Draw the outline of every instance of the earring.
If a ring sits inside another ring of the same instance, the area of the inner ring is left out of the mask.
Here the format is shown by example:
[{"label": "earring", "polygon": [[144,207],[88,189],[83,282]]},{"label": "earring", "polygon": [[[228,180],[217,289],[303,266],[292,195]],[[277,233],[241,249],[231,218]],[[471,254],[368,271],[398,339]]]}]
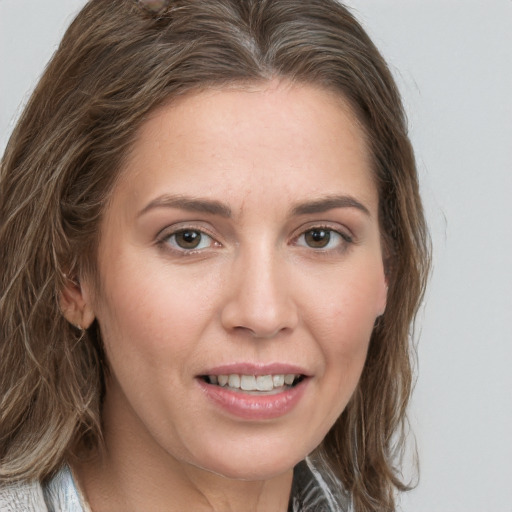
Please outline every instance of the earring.
[{"label": "earring", "polygon": [[84,339],[86,335],[86,330],[82,325],[78,324],[72,324],[79,332],[76,339],[77,342],[82,342]]},{"label": "earring", "polygon": [[76,330],[80,331],[81,338],[84,334],[85,334],[86,330],[81,324],[77,323],[71,323],[70,321],[70,323]]}]

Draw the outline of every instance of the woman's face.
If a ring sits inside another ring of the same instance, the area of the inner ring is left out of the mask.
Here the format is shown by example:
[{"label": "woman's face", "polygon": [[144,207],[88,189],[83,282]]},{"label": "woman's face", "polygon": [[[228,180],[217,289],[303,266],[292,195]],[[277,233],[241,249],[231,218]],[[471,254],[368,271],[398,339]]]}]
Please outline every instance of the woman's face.
[{"label": "woman's face", "polygon": [[213,90],[192,94],[156,111],[142,127],[113,193],[103,222],[99,252],[100,290],[84,287],[99,322],[110,367],[104,411],[106,438],[127,453],[151,454],[152,459],[190,468],[201,468],[233,478],[262,479],[285,472],[317,447],[347,404],[361,375],[374,322],[385,309],[386,282],[383,268],[378,217],[378,197],[362,132],[347,104],[329,92],[308,86],[273,82],[257,88]]}]

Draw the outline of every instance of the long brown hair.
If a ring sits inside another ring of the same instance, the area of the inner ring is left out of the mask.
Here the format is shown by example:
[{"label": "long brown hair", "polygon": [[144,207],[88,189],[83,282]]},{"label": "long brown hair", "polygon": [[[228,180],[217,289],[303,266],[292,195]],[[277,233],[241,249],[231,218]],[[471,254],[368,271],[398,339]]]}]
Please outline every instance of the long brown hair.
[{"label": "long brown hair", "polygon": [[0,480],[45,479],[67,458],[85,449],[96,449],[101,441],[100,412],[106,366],[97,325],[82,333],[65,321],[59,309],[59,294],[67,280],[94,273],[101,214],[138,129],[154,108],[186,92],[214,86],[265,81],[276,77],[299,83],[311,83],[333,90],[349,102],[366,132],[380,199],[380,219],[389,285],[387,309],[375,326],[362,376],[351,401],[312,458],[325,471],[337,477],[357,512],[394,511],[394,493],[407,487],[401,480],[397,459],[412,381],[410,328],[424,291],[429,265],[428,236],[419,195],[415,164],[400,97],[387,65],[367,35],[348,10],[334,0],[173,0],[163,12],[149,13],[132,0],[90,0],[71,25],[39,83],[11,137],[0,167]]}]

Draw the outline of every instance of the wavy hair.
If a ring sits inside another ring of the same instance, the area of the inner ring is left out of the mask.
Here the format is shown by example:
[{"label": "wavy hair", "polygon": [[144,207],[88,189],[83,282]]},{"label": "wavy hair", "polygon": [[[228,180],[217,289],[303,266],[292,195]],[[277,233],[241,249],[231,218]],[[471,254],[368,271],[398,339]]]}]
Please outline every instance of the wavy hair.
[{"label": "wavy hair", "polygon": [[212,87],[268,81],[277,77],[296,83],[314,84],[332,90],[349,102],[366,133],[380,200],[379,212],[389,290],[386,310],[375,326],[362,376],[351,401],[312,457],[322,471],[334,476],[358,512],[393,511],[396,491],[408,488],[401,480],[397,454],[404,441],[403,428],[412,382],[410,329],[424,292],[429,266],[429,241],[419,193],[415,163],[399,93],[384,59],[351,13],[335,0],[172,0],[164,11],[150,14],[132,0],[90,0],[72,23],[40,81],[11,136],[0,169],[0,480],[46,479],[68,458],[98,447],[101,442],[101,409],[106,365],[97,324],[82,333],[62,318],[58,298],[66,280],[94,274],[101,215],[138,130],[153,109],[187,92]]}]

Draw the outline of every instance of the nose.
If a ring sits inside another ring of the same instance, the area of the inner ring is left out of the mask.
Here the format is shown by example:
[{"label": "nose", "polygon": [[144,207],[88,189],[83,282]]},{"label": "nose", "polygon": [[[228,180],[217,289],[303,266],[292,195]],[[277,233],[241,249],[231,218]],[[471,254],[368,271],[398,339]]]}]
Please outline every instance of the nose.
[{"label": "nose", "polygon": [[299,317],[291,286],[290,277],[286,271],[286,263],[270,251],[264,251],[260,249],[249,254],[241,255],[236,260],[229,279],[227,298],[224,303],[221,315],[222,324],[226,330],[233,331],[246,332],[256,338],[268,339],[286,331],[291,332],[297,325]]}]

